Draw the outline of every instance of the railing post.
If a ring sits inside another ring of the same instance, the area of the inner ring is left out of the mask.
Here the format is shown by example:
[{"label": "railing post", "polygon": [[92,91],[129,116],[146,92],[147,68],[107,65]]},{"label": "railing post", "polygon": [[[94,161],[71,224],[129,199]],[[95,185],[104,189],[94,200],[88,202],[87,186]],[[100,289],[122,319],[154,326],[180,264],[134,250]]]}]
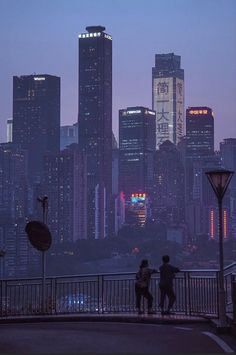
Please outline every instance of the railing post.
[{"label": "railing post", "polygon": [[41,311],[44,315],[46,312],[46,308],[47,310],[46,303],[46,280],[45,276],[46,268],[46,258],[45,251],[42,251],[42,307]]},{"label": "railing post", "polygon": [[233,274],[231,274],[231,295],[232,299],[233,315],[233,322],[236,323],[236,284],[235,275]]},{"label": "railing post", "polygon": [[3,281],[1,280],[0,282],[1,292],[0,307],[0,315],[3,316]]},{"label": "railing post", "polygon": [[98,287],[97,292],[97,301],[98,309],[98,313],[100,313],[100,277],[101,276],[97,275],[97,289]]},{"label": "railing post", "polygon": [[187,274],[188,273],[184,272],[184,293],[185,297],[184,295],[185,299],[185,313],[187,316],[188,312],[188,299],[187,284]]},{"label": "railing post", "polygon": [[54,278],[51,278],[50,286],[51,290],[51,293],[49,305],[50,308],[49,309],[50,313],[53,314],[55,313],[55,301],[54,286],[54,280],[55,282]]},{"label": "railing post", "polygon": [[2,295],[4,302],[3,306],[4,316],[8,316],[8,300],[7,296],[8,290],[8,283],[6,279],[4,282],[3,280],[3,290]]},{"label": "railing post", "polygon": [[58,290],[58,281],[57,283],[58,279],[56,278],[55,277],[54,284],[54,304],[55,314],[59,313],[58,312],[58,306],[59,302],[57,290]]},{"label": "railing post", "polygon": [[102,274],[101,279],[101,308],[103,314],[104,312],[104,277]]},{"label": "railing post", "polygon": [[189,312],[190,317],[192,313],[192,309],[191,294],[191,282],[190,273],[188,270],[187,275],[187,280],[188,296],[188,300]]},{"label": "railing post", "polygon": [[217,289],[216,300],[217,302],[216,301],[217,305],[217,316],[219,319],[219,271],[216,271],[216,283]]},{"label": "railing post", "polygon": [[103,305],[104,299],[104,279],[103,275],[98,275],[98,313],[103,313],[104,309],[104,303]]}]

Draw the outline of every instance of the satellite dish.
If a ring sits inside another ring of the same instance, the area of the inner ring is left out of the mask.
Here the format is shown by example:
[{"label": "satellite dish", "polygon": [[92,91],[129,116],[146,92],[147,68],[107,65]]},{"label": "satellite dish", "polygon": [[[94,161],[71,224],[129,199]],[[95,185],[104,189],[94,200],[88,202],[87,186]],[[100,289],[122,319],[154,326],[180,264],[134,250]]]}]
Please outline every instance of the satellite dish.
[{"label": "satellite dish", "polygon": [[52,240],[51,234],[47,225],[39,221],[32,221],[28,222],[25,228],[25,230],[28,236],[29,240],[33,247],[40,251],[46,251],[50,248]]}]

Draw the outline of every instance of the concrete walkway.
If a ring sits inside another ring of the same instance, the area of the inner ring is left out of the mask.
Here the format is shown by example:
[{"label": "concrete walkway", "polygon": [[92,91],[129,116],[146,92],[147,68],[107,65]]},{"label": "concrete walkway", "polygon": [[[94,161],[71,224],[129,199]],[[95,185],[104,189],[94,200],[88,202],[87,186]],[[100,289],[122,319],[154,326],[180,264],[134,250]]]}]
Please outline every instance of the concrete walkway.
[{"label": "concrete walkway", "polygon": [[72,322],[66,322],[18,324],[0,324],[0,353],[5,354],[78,354],[82,353],[103,354],[112,354],[116,353],[131,354],[154,354],[173,353],[186,354],[193,353],[197,354],[206,353],[235,353],[236,347],[236,340],[228,336],[220,337],[215,334],[207,323],[194,324],[190,325],[153,324],[127,323],[85,322],[70,321]]}]

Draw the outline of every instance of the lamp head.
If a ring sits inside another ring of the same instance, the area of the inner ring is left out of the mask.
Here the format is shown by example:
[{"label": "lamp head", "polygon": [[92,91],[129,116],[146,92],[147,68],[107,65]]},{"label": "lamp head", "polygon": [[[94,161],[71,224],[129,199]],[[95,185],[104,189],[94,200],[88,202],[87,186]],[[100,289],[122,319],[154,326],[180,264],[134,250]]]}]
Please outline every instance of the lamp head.
[{"label": "lamp head", "polygon": [[220,200],[221,201],[222,200],[224,196],[231,179],[234,173],[234,172],[228,170],[222,169],[218,169],[220,170],[215,170],[209,171],[205,173],[219,201]]}]

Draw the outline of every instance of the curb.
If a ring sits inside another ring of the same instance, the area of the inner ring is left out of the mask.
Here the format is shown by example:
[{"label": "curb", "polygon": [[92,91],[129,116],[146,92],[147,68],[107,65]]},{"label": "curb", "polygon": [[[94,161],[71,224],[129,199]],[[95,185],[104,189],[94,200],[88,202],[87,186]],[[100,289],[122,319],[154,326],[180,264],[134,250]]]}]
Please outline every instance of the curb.
[{"label": "curb", "polygon": [[58,315],[54,316],[46,316],[24,317],[0,318],[0,324],[8,324],[31,323],[56,322],[105,322],[128,323],[155,324],[182,324],[205,323],[209,323],[210,320],[205,318],[195,318],[191,319],[177,318],[171,318],[171,316],[167,318],[163,317],[149,316],[144,315],[140,316],[134,315],[135,316],[113,315],[85,315],[67,316],[62,316]]}]

